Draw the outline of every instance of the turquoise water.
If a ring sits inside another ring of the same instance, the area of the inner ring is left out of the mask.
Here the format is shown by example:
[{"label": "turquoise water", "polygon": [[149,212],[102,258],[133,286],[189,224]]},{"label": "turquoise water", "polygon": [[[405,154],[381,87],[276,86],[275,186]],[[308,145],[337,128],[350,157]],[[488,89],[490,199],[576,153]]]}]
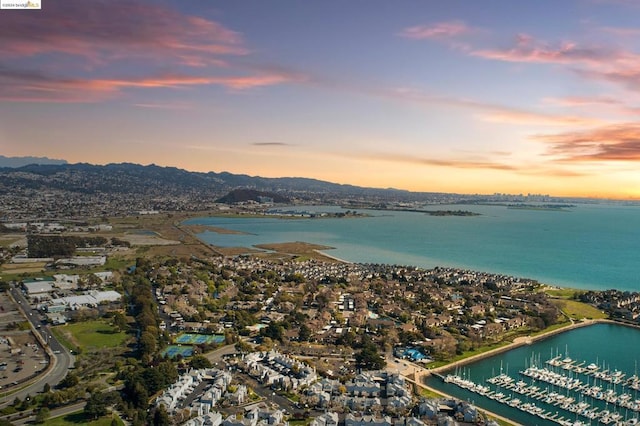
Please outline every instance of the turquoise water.
[{"label": "turquoise water", "polygon": [[[204,232],[198,236],[212,245],[249,247],[255,244],[300,241],[335,247],[325,253],[353,262],[411,265],[429,268],[436,266],[450,266],[536,279],[545,283],[567,287],[602,290],[613,288],[632,291],[640,291],[640,280],[637,267],[640,256],[640,207],[616,205],[581,205],[567,211],[552,211],[509,209],[503,206],[434,206],[433,210],[468,210],[482,214],[473,217],[431,216],[424,213],[359,210],[371,217],[336,219],[332,218],[322,219],[233,218],[214,217],[190,219],[185,224],[201,224],[222,227],[248,233],[244,235]],[[315,207],[303,206],[302,210],[329,211],[341,211],[334,207]]]},{"label": "turquoise water", "polygon": [[[583,362],[585,366],[593,363],[599,366],[601,370],[607,369],[611,371],[618,370],[625,373],[627,379],[637,373],[637,349],[640,345],[640,330],[634,328],[611,324],[597,324],[556,335],[528,346],[523,346],[497,356],[471,364],[451,373],[463,374],[475,383],[488,384],[486,380],[501,373],[507,374],[517,381],[521,380],[552,392],[556,392],[575,397],[577,401],[584,401],[601,410],[618,411],[623,417],[630,418],[640,416],[636,412],[599,401],[540,381],[535,382],[519,373],[535,363],[540,367],[549,367],[545,361],[559,355],[573,359],[577,365]],[[430,386],[462,399],[473,402],[479,406],[507,417],[526,425],[549,425],[554,423],[528,414],[485,397],[432,377],[427,382]],[[579,374],[563,372],[579,379],[585,384],[602,386],[603,390],[614,388],[617,394],[629,393],[634,400],[640,398],[640,392],[619,385],[615,386],[609,383]],[[584,418],[580,419],[573,413],[567,412],[553,405],[543,405],[534,400],[505,389],[499,388],[506,396],[536,403],[548,412],[556,413],[566,419],[588,421]],[[498,388],[491,386],[492,390]],[[606,342],[602,339],[606,336]]]}]

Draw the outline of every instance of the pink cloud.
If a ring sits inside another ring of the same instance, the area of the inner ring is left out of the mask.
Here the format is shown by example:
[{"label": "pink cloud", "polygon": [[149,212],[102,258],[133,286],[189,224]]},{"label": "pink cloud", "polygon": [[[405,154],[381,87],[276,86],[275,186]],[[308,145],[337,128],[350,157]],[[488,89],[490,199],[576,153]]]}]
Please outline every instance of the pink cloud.
[{"label": "pink cloud", "polygon": [[582,70],[578,73],[584,77],[601,80],[618,85],[623,86],[635,92],[640,91],[640,68],[632,67],[619,67],[618,69],[604,70]]},{"label": "pink cloud", "polygon": [[480,118],[486,121],[513,124],[559,126],[574,126],[578,125],[587,126],[602,124],[602,121],[594,118],[541,112],[503,105],[477,101],[477,100],[429,95],[412,89],[402,88],[385,92],[385,96],[396,99],[409,101],[422,104],[431,105],[441,105],[468,109],[478,114]]},{"label": "pink cloud", "polygon": [[501,49],[468,49],[471,55],[486,59],[508,62],[523,63],[554,64],[567,66],[569,71],[589,80],[608,82],[618,86],[622,86],[633,91],[640,91],[640,55],[634,52],[616,47],[605,46],[585,45],[576,42],[566,41],[554,45],[537,40],[527,34],[519,34],[513,46]]},{"label": "pink cloud", "polygon": [[607,97],[594,97],[572,96],[558,98],[550,97],[543,100],[545,103],[558,106],[573,107],[578,107],[599,105],[610,106],[617,106],[623,103],[619,100]]},{"label": "pink cloud", "polygon": [[620,37],[635,37],[640,36],[640,28],[633,28],[611,27],[602,27],[602,30],[606,32],[614,35]]},{"label": "pink cloud", "polygon": [[120,59],[155,60],[174,63],[182,60],[193,61],[194,55],[200,56],[202,60],[213,60],[222,55],[243,55],[249,53],[239,34],[214,21],[182,14],[161,4],[119,0],[98,1],[67,0],[63,2],[50,2],[42,13],[0,15],[0,54],[11,57],[31,57],[42,54],[59,53],[80,57],[95,63]]},{"label": "pink cloud", "polygon": [[[66,0],[52,2],[40,13],[0,14],[0,58],[11,58],[12,64],[22,64],[22,69],[6,67],[0,62],[0,99],[16,101],[47,102],[96,102],[112,98],[131,88],[183,88],[193,86],[215,85],[238,91],[291,82],[301,82],[304,78],[291,72],[262,69],[234,64],[235,58],[251,54],[240,34],[213,20],[181,13],[162,3],[131,0],[104,0],[100,1]],[[47,64],[39,71],[32,71],[34,62]],[[114,77],[134,73],[132,77]]]},{"label": "pink cloud", "polygon": [[535,136],[534,139],[549,145],[548,154],[555,157],[560,161],[565,162],[608,161],[640,161],[640,123],[621,123],[584,131],[569,132],[557,134]]},{"label": "pink cloud", "polygon": [[583,110],[587,110],[591,113],[612,113],[636,116],[640,113],[640,107],[632,106],[632,102],[627,99],[619,98],[613,98],[602,96],[591,97],[571,96],[570,97],[552,98],[547,98],[543,99],[544,103],[549,105],[562,107],[579,108]]},{"label": "pink cloud", "polygon": [[461,21],[450,21],[448,22],[444,22],[427,25],[422,25],[409,27],[401,31],[399,35],[406,38],[419,40],[423,39],[446,38],[450,38],[470,33],[473,30]]},{"label": "pink cloud", "polygon": [[462,159],[430,158],[402,155],[391,153],[372,153],[367,156],[373,160],[416,165],[433,166],[438,167],[469,170],[493,170],[493,171],[514,173],[524,175],[532,175],[539,176],[542,174],[549,176],[561,176],[565,177],[582,176],[582,173],[572,170],[544,165],[528,164],[517,164],[501,162],[485,159]]},{"label": "pink cloud", "polygon": [[466,160],[456,160],[432,158],[428,158],[388,153],[374,153],[367,156],[374,160],[379,160],[400,163],[444,167],[449,167],[463,169],[487,169],[512,171],[518,169],[513,165],[490,161]]},{"label": "pink cloud", "polygon": [[126,89],[132,88],[151,89],[157,88],[176,89],[198,86],[220,86],[235,90],[244,90],[290,82],[297,82],[302,81],[303,77],[297,75],[277,74],[259,74],[243,76],[196,76],[180,74],[169,74],[139,78],[119,79],[83,79],[55,78],[39,73],[18,71],[0,67],[0,98],[6,100],[34,102],[97,102],[113,98]]},{"label": "pink cloud", "polygon": [[134,106],[141,108],[155,109],[166,110],[190,110],[193,106],[189,104],[183,103],[135,103]]},{"label": "pink cloud", "polygon": [[577,63],[600,64],[606,61],[617,60],[621,58],[621,53],[614,50],[595,46],[581,46],[574,42],[566,41],[554,46],[548,44],[537,40],[530,36],[525,34],[519,34],[516,38],[515,46],[503,49],[486,49],[473,51],[472,55],[488,59],[510,62],[541,63],[573,64]]}]

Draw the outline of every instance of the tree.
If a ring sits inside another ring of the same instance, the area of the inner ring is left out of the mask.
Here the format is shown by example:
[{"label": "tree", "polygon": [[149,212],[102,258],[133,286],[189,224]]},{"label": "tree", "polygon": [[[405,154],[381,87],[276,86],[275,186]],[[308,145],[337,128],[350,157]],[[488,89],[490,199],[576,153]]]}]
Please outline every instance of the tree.
[{"label": "tree", "polygon": [[149,395],[146,389],[143,384],[138,381],[133,382],[125,384],[125,390],[128,392],[129,400],[134,407],[139,408],[146,408],[149,402]]},{"label": "tree", "polygon": [[284,330],[283,326],[275,322],[271,322],[267,327],[262,329],[260,334],[264,337],[268,337],[274,340],[282,341],[283,335],[283,330]]},{"label": "tree", "polygon": [[311,336],[311,331],[309,327],[304,323],[303,322],[300,326],[299,331],[299,340],[304,342],[308,341]]},{"label": "tree", "polygon": [[191,358],[190,363],[191,368],[196,369],[211,368],[212,366],[211,362],[204,356],[202,355],[196,355]]},{"label": "tree", "polygon": [[169,426],[171,423],[169,416],[163,404],[161,404],[156,408],[153,419],[153,425],[156,426]]},{"label": "tree", "polygon": [[46,421],[50,416],[50,410],[46,407],[42,407],[37,411],[35,419],[35,422],[39,424],[41,423],[45,423]]},{"label": "tree", "polygon": [[156,350],[157,344],[156,337],[151,333],[145,330],[141,335],[139,342],[139,346],[141,355],[149,355],[153,354]]},{"label": "tree", "polygon": [[107,414],[107,403],[102,393],[96,392],[91,395],[85,406],[84,411],[87,416],[93,419],[96,419],[103,416]]},{"label": "tree", "polygon": [[67,388],[72,387],[78,384],[79,383],[79,379],[77,375],[71,372],[66,375],[64,379],[60,382],[59,386],[62,388]]},{"label": "tree", "polygon": [[127,331],[129,327],[128,324],[127,320],[124,314],[120,312],[115,312],[113,318],[113,323],[116,328],[120,331]]},{"label": "tree", "polygon": [[355,355],[356,363],[358,367],[369,370],[379,370],[383,369],[386,365],[386,361],[378,354],[377,347],[372,343],[367,343],[360,352]]}]

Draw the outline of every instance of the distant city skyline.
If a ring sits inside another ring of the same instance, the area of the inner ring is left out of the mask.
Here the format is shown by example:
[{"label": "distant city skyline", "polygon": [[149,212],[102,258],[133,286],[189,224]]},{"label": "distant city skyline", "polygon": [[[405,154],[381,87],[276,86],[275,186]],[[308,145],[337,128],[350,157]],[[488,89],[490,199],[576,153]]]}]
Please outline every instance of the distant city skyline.
[{"label": "distant city skyline", "polygon": [[42,10],[0,10],[0,155],[45,157],[97,164],[128,162],[177,167],[192,171],[223,171],[268,177],[306,177],[360,186],[454,193],[542,193],[557,196],[640,198],[640,125],[636,119],[640,113],[640,3],[629,0],[583,0],[520,2],[501,0],[446,2],[406,0],[395,2],[372,0],[306,2],[292,1],[113,1],[41,0]]}]

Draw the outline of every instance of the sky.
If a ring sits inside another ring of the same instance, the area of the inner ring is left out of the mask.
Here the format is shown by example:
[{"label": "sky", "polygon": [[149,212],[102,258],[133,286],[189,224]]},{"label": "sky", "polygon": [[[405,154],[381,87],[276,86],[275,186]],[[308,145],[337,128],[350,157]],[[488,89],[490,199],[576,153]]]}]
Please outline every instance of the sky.
[{"label": "sky", "polygon": [[340,183],[417,191],[472,193],[528,193],[574,196],[640,199],[640,2],[634,0],[448,0],[324,0],[320,1],[250,0],[227,1],[41,0],[41,10],[0,10],[0,155],[34,156],[97,164],[128,162],[176,167],[192,171],[225,171],[265,177],[309,177]]}]

